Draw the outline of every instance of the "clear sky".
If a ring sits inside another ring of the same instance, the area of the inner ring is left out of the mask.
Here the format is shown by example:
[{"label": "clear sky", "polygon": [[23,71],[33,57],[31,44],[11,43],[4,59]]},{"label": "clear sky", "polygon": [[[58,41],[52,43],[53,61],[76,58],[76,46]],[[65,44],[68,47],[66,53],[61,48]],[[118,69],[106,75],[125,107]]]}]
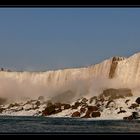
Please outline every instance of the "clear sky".
[{"label": "clear sky", "polygon": [[86,66],[100,62],[105,59],[114,56],[129,56],[135,53],[140,51],[140,8],[0,8],[0,67],[18,70],[47,70],[63,68],[78,67]]}]

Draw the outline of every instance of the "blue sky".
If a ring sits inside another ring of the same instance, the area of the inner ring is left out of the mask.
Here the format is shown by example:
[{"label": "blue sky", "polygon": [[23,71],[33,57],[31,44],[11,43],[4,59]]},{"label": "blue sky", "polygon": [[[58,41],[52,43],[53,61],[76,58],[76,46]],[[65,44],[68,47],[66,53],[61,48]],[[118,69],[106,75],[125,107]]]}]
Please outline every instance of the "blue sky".
[{"label": "blue sky", "polygon": [[140,51],[140,8],[0,8],[0,67],[2,67],[17,70],[47,70],[65,68],[74,67],[78,67],[87,66],[93,64],[98,63],[107,58],[114,56],[129,56],[135,53]]}]

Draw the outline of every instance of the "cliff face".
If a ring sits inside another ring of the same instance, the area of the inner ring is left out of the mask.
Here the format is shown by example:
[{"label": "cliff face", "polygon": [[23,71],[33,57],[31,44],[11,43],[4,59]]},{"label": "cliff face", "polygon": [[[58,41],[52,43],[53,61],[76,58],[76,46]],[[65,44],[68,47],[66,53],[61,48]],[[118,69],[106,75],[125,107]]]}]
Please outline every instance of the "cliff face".
[{"label": "cliff face", "polygon": [[[1,71],[0,74],[0,96],[3,97],[11,99],[16,99],[23,98],[21,99],[33,98],[41,96],[45,96],[49,99],[63,95],[68,93],[71,95],[67,95],[71,98],[63,98],[70,102],[73,98],[73,100],[82,96],[86,96],[89,92],[93,96],[95,92],[95,89],[99,89],[97,88],[103,89],[108,88],[113,86],[115,88],[124,87],[138,87],[140,82],[140,53],[138,53],[128,58],[120,57],[114,57],[106,60],[99,64],[98,64],[83,68],[67,69],[54,71],[40,72],[11,72]],[[61,99],[62,101],[62,96]]]},{"label": "cliff face", "polygon": [[125,59],[126,58],[120,57],[113,57],[112,60],[111,67],[110,65],[109,77],[110,79],[114,77],[117,66],[119,61],[121,61]]}]

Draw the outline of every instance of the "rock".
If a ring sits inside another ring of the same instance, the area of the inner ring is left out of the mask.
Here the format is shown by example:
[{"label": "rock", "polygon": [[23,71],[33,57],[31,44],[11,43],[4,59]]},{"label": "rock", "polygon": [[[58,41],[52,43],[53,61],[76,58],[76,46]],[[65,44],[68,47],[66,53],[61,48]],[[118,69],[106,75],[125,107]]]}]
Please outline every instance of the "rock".
[{"label": "rock", "polygon": [[8,109],[16,106],[21,106],[17,103],[11,103],[8,107]]},{"label": "rock", "polygon": [[94,117],[100,117],[101,115],[101,113],[97,111],[95,112],[96,111],[92,112],[91,116]]},{"label": "rock", "polygon": [[120,110],[120,111],[116,113],[118,114],[127,112],[124,110]]},{"label": "rock", "polygon": [[90,113],[91,115],[91,111],[87,110],[86,114],[82,117],[80,118],[91,118]]},{"label": "rock", "polygon": [[4,108],[0,108],[0,113],[2,113],[5,109]]},{"label": "rock", "polygon": [[131,115],[127,117],[123,117],[123,120],[129,120],[129,121],[133,120],[133,116]]},{"label": "rock", "polygon": [[81,102],[82,103],[86,103],[88,100],[89,99],[83,98]]},{"label": "rock", "polygon": [[96,106],[89,106],[87,107],[88,109],[86,113],[82,118],[91,118],[91,115],[94,110],[94,112],[97,111],[99,108]]},{"label": "rock", "polygon": [[64,107],[64,109],[68,109],[72,107],[71,106],[70,104],[65,104]]},{"label": "rock", "polygon": [[140,97],[138,97],[135,102],[138,104],[140,104]]},{"label": "rock", "polygon": [[82,104],[78,102],[74,102],[76,103],[73,105],[72,104],[72,109],[76,109]]},{"label": "rock", "polygon": [[22,111],[23,109],[23,107],[17,107],[19,108],[15,109],[15,112]]},{"label": "rock", "polygon": [[55,107],[61,109],[62,104],[60,103],[55,103],[55,105],[54,103]]},{"label": "rock", "polygon": [[56,110],[55,109],[55,114],[60,113],[58,112],[62,112],[62,109],[60,108]]},{"label": "rock", "polygon": [[53,106],[53,103],[50,101],[47,102],[47,107]]},{"label": "rock", "polygon": [[97,100],[97,96],[93,96],[95,97],[90,98],[89,103],[91,104],[93,101],[94,99],[96,101]]},{"label": "rock", "polygon": [[39,109],[39,106],[36,106],[32,108],[34,110]]},{"label": "rock", "polygon": [[107,108],[112,108],[116,107],[116,103],[112,100],[111,100],[107,102],[106,107]]},{"label": "rock", "polygon": [[44,101],[44,97],[43,96],[40,96],[39,95],[38,100],[43,101]]},{"label": "rock", "polygon": [[98,103],[95,105],[99,108],[101,105],[102,104]]},{"label": "rock", "polygon": [[45,116],[47,116],[55,113],[55,105],[50,105],[52,106],[48,106],[45,108],[46,109],[42,111],[42,115]]},{"label": "rock", "polygon": [[89,106],[87,105],[89,104],[85,103],[81,105],[81,107],[86,108]]},{"label": "rock", "polygon": [[82,108],[84,107],[80,108],[80,113],[85,113],[86,109],[87,108]]},{"label": "rock", "polygon": [[139,104],[133,103],[133,105],[132,103],[130,107],[127,108],[132,109],[133,109],[139,106]]},{"label": "rock", "polygon": [[134,119],[138,119],[140,117],[138,113],[139,112],[132,112],[132,115]]},{"label": "rock", "polygon": [[99,95],[100,99],[102,97],[108,98],[108,100],[112,100],[126,97],[130,97],[134,95],[132,94],[131,89],[125,88],[115,89],[112,88],[104,90],[102,94]]},{"label": "rock", "polygon": [[128,102],[131,100],[129,99],[124,102],[128,105]]},{"label": "rock", "polygon": [[103,103],[105,100],[103,97],[98,100]]},{"label": "rock", "polygon": [[41,105],[40,101],[37,101],[35,104],[35,105],[40,106]]},{"label": "rock", "polygon": [[88,107],[88,111],[92,112],[93,111],[97,111],[99,108],[96,106],[88,106],[87,109]]},{"label": "rock", "polygon": [[75,112],[70,116],[73,117],[80,117],[80,113],[77,111]]},{"label": "rock", "polygon": [[27,111],[32,110],[33,109],[33,105],[31,104],[27,104],[23,106],[24,110]]},{"label": "rock", "polygon": [[131,120],[140,118],[138,112],[132,112],[132,115],[131,115],[127,117],[122,118],[125,120],[129,120],[130,121]]}]

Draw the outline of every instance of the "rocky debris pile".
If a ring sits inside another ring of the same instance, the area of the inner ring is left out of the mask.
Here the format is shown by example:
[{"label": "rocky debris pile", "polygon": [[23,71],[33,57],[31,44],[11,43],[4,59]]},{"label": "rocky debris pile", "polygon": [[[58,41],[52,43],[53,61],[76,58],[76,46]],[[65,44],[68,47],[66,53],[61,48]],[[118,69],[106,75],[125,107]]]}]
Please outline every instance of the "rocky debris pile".
[{"label": "rocky debris pile", "polygon": [[66,117],[86,118],[110,119],[114,119],[118,118],[119,119],[130,120],[137,119],[139,118],[140,106],[140,97],[133,97],[133,95],[130,89],[106,89],[98,96],[94,96],[90,98],[85,98],[83,97],[79,99],[71,104],[65,103],[55,102],[51,102],[53,101],[49,100],[46,101],[44,97],[42,96],[38,97],[38,99],[34,100],[29,100],[25,102],[6,104],[2,104],[6,102],[2,101],[4,100],[0,100],[0,115],[22,115],[43,116],[52,116],[57,117],[55,116],[63,117],[68,116]]}]

